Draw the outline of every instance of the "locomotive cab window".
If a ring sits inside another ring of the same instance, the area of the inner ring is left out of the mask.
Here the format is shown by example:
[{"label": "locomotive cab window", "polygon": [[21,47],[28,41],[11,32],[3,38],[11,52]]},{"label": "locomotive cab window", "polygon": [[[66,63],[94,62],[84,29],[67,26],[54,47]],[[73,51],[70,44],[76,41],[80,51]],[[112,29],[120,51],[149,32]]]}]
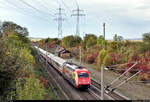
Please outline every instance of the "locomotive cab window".
[{"label": "locomotive cab window", "polygon": [[82,78],[86,78],[90,76],[86,73],[81,73],[77,75],[79,76],[77,77]]}]

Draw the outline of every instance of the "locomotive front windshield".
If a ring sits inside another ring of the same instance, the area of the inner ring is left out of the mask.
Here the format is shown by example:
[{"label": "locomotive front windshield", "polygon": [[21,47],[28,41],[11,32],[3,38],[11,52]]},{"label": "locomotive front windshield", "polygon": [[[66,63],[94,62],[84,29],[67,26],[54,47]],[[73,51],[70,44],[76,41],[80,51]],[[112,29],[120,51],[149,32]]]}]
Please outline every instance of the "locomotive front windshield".
[{"label": "locomotive front windshield", "polygon": [[77,75],[79,76],[77,77],[82,78],[88,78],[90,76],[86,73],[81,73]]}]

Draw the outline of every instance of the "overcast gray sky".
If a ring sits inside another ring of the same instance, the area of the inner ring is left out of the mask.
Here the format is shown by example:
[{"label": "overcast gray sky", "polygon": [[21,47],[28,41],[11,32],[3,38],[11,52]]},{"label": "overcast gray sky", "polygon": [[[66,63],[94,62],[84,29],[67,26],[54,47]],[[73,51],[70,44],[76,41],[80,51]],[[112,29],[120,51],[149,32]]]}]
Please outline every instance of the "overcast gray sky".
[{"label": "overcast gray sky", "polygon": [[[103,22],[106,22],[106,38],[108,39],[112,39],[115,33],[127,39],[130,38],[142,38],[142,34],[148,32],[150,32],[150,0],[77,0],[78,3],[81,9],[86,10],[82,13],[86,13],[86,17],[81,17],[80,28],[81,37],[82,36],[84,36],[84,33],[90,33],[95,34],[98,36],[102,34],[102,26]],[[75,17],[71,17],[72,12],[71,11],[76,8],[76,0],[25,0],[24,1],[40,11],[40,12],[26,5],[22,2],[23,0],[0,0],[0,20],[3,21],[12,21],[22,26],[27,27],[30,33],[29,37],[40,37],[44,38],[49,37],[57,37],[57,22],[53,20],[55,18],[54,14],[58,12],[56,10],[59,6],[60,3],[65,10],[66,15],[64,16],[66,20],[63,24],[63,36],[72,35],[70,34],[75,34],[76,24],[76,18]]]}]

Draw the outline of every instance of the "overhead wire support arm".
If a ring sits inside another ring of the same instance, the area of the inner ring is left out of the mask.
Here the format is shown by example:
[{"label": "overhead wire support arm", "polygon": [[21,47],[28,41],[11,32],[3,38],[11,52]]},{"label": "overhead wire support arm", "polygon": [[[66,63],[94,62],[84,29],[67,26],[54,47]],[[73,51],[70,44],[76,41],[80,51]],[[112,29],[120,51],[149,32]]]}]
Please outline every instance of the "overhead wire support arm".
[{"label": "overhead wire support arm", "polygon": [[140,73],[142,71],[139,71],[132,76],[121,83],[111,90],[112,91],[116,90],[116,89],[125,83],[126,83],[131,79]]},{"label": "overhead wire support arm", "polygon": [[133,65],[121,75],[113,81],[108,85],[107,85],[105,89],[109,88],[110,86],[118,80],[123,76],[129,71],[136,65],[137,65],[138,62],[137,62]]}]

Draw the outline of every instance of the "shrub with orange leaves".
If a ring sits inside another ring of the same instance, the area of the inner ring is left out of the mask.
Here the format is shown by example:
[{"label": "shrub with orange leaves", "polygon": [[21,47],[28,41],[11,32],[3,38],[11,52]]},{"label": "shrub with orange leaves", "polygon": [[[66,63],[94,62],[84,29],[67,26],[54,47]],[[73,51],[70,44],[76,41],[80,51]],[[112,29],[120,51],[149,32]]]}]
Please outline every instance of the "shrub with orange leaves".
[{"label": "shrub with orange leaves", "polygon": [[48,89],[48,82],[44,77],[40,77],[39,81],[40,79],[40,83],[42,83],[46,89],[47,87]]},{"label": "shrub with orange leaves", "polygon": [[87,57],[87,61],[89,64],[93,64],[96,60],[98,55],[98,52],[97,52],[95,53],[94,53]]},{"label": "shrub with orange leaves", "polygon": [[44,100],[50,100],[50,96],[47,94],[44,95]]}]

